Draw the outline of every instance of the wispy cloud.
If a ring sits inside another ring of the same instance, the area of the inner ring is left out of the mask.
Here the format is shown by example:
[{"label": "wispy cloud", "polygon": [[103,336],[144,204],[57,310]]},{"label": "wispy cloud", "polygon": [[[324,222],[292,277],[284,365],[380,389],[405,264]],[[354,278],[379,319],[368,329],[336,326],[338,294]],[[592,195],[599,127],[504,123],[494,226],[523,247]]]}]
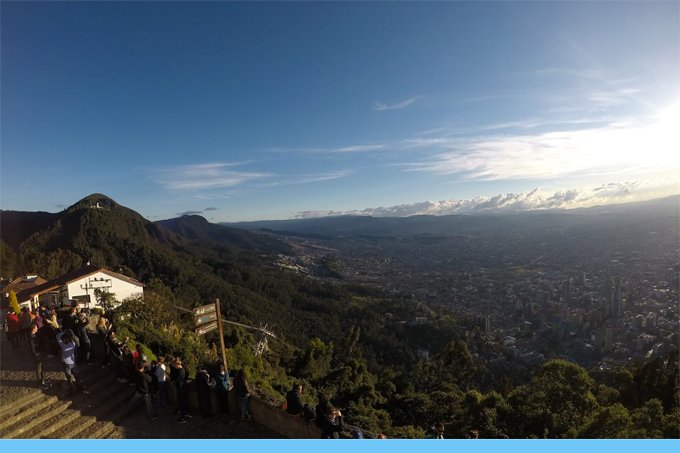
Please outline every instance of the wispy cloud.
[{"label": "wispy cloud", "polygon": [[233,187],[249,181],[261,179],[270,176],[266,173],[235,171],[231,169],[243,163],[207,163],[205,164],[200,164],[181,166],[160,170],[157,175],[156,182],[172,190],[195,190],[216,189]]},{"label": "wispy cloud", "polygon": [[296,175],[266,184],[267,187],[291,185],[304,184],[334,180],[346,177],[352,174],[352,172],[348,170],[342,170],[340,171],[323,173],[319,173]]},{"label": "wispy cloud", "polygon": [[562,76],[590,80],[602,80],[605,76],[604,71],[597,69],[590,69],[586,68],[582,69],[567,68],[561,67],[551,67],[536,70],[532,72],[526,73],[528,75],[541,77],[546,76]]},{"label": "wispy cloud", "polygon": [[367,143],[365,144],[360,144],[332,147],[278,147],[268,148],[268,151],[279,153],[299,153],[322,154],[363,153],[384,150],[386,145],[382,143]]},{"label": "wispy cloud", "polygon": [[543,179],[574,175],[592,175],[625,174],[648,170],[665,170],[680,169],[680,158],[677,152],[680,147],[680,136],[668,118],[653,122],[641,123],[621,122],[582,129],[544,132],[532,134],[506,135],[452,140],[447,143],[447,149],[419,162],[403,163],[404,170],[427,172],[437,174],[458,174],[464,178],[482,180],[521,179]]},{"label": "wispy cloud", "polygon": [[406,108],[412,105],[420,100],[424,98],[424,96],[415,96],[396,103],[390,104],[385,103],[381,102],[376,102],[374,106],[374,110],[376,111],[397,110]]},{"label": "wispy cloud", "polygon": [[352,172],[348,170],[343,170],[343,171],[324,173],[311,174],[303,175],[298,178],[296,178],[294,183],[301,184],[333,180],[343,178],[349,176]]},{"label": "wispy cloud", "polygon": [[638,87],[628,87],[626,88],[610,88],[586,93],[585,98],[584,108],[590,111],[603,110],[607,110],[630,102],[639,103],[638,95],[644,90]]},{"label": "wispy cloud", "polygon": [[417,203],[347,211],[333,211],[311,210],[297,212],[295,218],[311,218],[346,215],[384,217],[404,217],[416,215],[442,215],[509,212],[552,209],[569,209],[606,204],[646,200],[680,193],[680,179],[672,180],[615,182],[592,187],[569,188],[552,192],[537,188],[527,192],[500,194],[494,196],[457,200],[426,201]]},{"label": "wispy cloud", "polygon": [[184,216],[197,215],[202,213],[204,211],[183,211],[185,212],[180,212],[175,215],[179,216]]},{"label": "wispy cloud", "polygon": [[219,209],[216,207],[208,207],[203,210],[208,211],[214,211]]},{"label": "wispy cloud", "polygon": [[330,150],[331,152],[342,153],[357,153],[361,152],[374,151],[384,149],[385,145],[383,144],[366,144],[364,145],[355,145],[343,147],[335,148]]},{"label": "wispy cloud", "polygon": [[489,95],[485,95],[466,97],[457,102],[463,104],[472,104],[498,100],[503,99],[513,98],[519,96],[516,94],[493,94]]}]

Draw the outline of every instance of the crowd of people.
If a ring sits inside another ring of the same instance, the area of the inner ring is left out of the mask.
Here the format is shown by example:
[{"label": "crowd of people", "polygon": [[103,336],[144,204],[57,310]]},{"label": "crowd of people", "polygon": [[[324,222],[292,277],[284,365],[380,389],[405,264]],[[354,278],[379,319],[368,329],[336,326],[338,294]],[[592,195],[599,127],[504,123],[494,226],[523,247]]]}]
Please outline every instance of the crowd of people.
[{"label": "crowd of people", "polygon": [[[43,355],[60,358],[67,381],[72,392],[87,392],[80,376],[80,367],[98,365],[112,370],[119,382],[129,383],[134,390],[128,405],[129,408],[144,404],[148,420],[154,420],[159,417],[159,412],[168,407],[168,392],[174,392],[176,404],[176,422],[185,424],[192,418],[188,395],[189,375],[180,357],[159,355],[156,360],[149,361],[141,344],[136,344],[133,351],[128,345],[129,337],[119,338],[109,318],[100,315],[93,333],[88,332],[89,321],[88,313],[76,303],[68,310],[60,313],[55,307],[42,306],[34,312],[24,307],[19,315],[10,310],[5,317],[5,332],[13,349],[20,350],[27,344],[32,358],[35,362],[37,386],[42,389],[48,388],[43,369]],[[229,392],[233,391],[238,403],[239,416],[243,420],[252,420],[250,409],[251,389],[243,370],[239,370],[232,376],[222,363],[212,368],[199,364],[194,383],[200,414],[205,417],[213,416],[213,396],[217,398],[219,414],[229,414]],[[338,438],[341,432],[353,438],[364,438],[363,432],[344,423],[341,411],[331,405],[325,394],[319,393],[316,408],[302,402],[303,385],[296,382],[286,396],[285,410],[291,415],[299,416],[309,423],[315,423],[321,431],[321,437],[327,439]],[[103,348],[99,353],[102,357],[96,357],[92,347],[94,335],[98,336]],[[443,426],[437,437],[442,438]]]},{"label": "crowd of people", "polygon": [[[157,419],[160,410],[168,407],[168,393],[173,391],[177,407],[175,413],[178,423],[187,423],[191,418],[188,389],[189,376],[180,357],[162,356],[150,362],[141,344],[136,344],[133,351],[128,345],[129,337],[119,338],[109,318],[100,315],[93,333],[88,329],[89,323],[88,312],[75,303],[67,311],[60,311],[55,307],[42,306],[33,312],[24,306],[18,315],[10,309],[4,316],[5,334],[14,351],[24,354],[26,345],[35,363],[37,386],[42,389],[49,389],[43,370],[43,360],[45,356],[59,358],[71,392],[76,393],[88,392],[80,377],[82,367],[98,366],[111,369],[119,382],[129,383],[133,390],[128,408],[144,404],[147,416],[151,420]],[[211,378],[206,367],[200,366],[195,383],[202,415],[212,417],[211,392],[215,391],[219,404],[219,411],[224,414],[229,413],[228,392],[232,387],[228,370],[221,364],[214,372],[215,377]],[[239,389],[246,388],[245,393],[237,394],[247,401],[250,395],[245,377],[238,374],[234,382]],[[92,346],[96,336],[103,347],[96,358]],[[243,418],[250,418],[247,404],[242,404]]]}]

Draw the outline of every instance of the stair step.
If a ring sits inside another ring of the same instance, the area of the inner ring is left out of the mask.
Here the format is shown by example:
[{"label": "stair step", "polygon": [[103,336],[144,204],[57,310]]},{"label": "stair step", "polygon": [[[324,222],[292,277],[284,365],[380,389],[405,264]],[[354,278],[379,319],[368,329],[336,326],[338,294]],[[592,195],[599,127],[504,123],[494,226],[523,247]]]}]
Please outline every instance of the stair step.
[{"label": "stair step", "polygon": [[52,439],[69,439],[78,438],[79,434],[86,431],[98,422],[97,418],[93,416],[81,416],[76,427],[66,425],[61,427],[62,428],[58,430],[45,437]]},{"label": "stair step", "polygon": [[101,438],[112,439],[125,439],[125,432],[123,428],[116,426],[114,430],[110,433],[103,437]]},{"label": "stair step", "polygon": [[22,405],[15,411],[6,415],[0,423],[0,433],[2,433],[2,437],[8,437],[8,432],[11,432],[13,426],[20,425],[25,420],[45,409],[58,402],[59,400],[56,396],[40,394],[40,398],[33,400],[33,404]]},{"label": "stair step", "polygon": [[74,422],[79,423],[82,416],[79,411],[68,408],[66,410],[52,417],[48,420],[33,429],[29,432],[22,436],[22,438],[51,438],[50,434],[61,427],[74,423]]},{"label": "stair step", "polygon": [[97,439],[106,438],[108,434],[112,433],[117,426],[110,421],[106,420],[100,420],[81,433],[77,433],[73,438],[84,439]]},{"label": "stair step", "polygon": [[87,439],[87,433],[90,427],[99,421],[107,421],[110,419],[109,414],[113,414],[122,406],[127,404],[131,397],[131,393],[123,386],[114,386],[107,392],[106,399],[103,395],[99,401],[104,404],[95,404],[80,412],[84,414],[83,421],[74,427],[70,426],[66,426],[49,436],[53,438],[80,438],[83,434]]},{"label": "stair step", "polygon": [[136,409],[132,408],[128,408],[126,400],[125,404],[121,404],[111,415],[106,417],[102,424],[95,430],[89,433],[87,437],[90,438],[107,438],[108,435],[111,429],[119,429],[117,425],[132,411]]},{"label": "stair step", "polygon": [[[105,381],[100,381],[93,386],[91,391],[87,394],[78,395],[78,398],[73,400],[68,410],[76,414],[76,418],[81,417],[88,411],[92,411],[92,406],[96,407],[100,403],[106,403],[107,399],[117,391],[116,387]],[[54,418],[49,420],[42,426],[38,427],[30,432],[25,433],[25,438],[59,438],[59,435],[55,436],[54,433],[58,433],[62,428],[67,429],[74,429],[70,426],[73,419],[72,417],[59,415]],[[81,423],[75,425],[80,429]]]},{"label": "stair step", "polygon": [[20,412],[27,406],[42,398],[47,396],[39,391],[33,391],[13,401],[8,401],[3,397],[2,399],[3,403],[0,407],[0,420],[4,420],[6,416]]},{"label": "stair step", "polygon": [[81,380],[83,384],[88,385],[104,380],[112,381],[115,377],[114,373],[108,369],[102,369],[98,367],[94,368],[96,366],[92,364],[89,368],[83,369],[84,367],[79,368]]},{"label": "stair step", "polygon": [[125,439],[125,429],[110,422],[105,422],[100,426],[96,435],[91,438],[104,439]]},{"label": "stair step", "polygon": [[71,401],[57,401],[57,402],[49,406],[49,410],[31,419],[25,423],[15,427],[13,431],[9,433],[3,433],[3,437],[8,438],[24,438],[25,434],[37,426],[39,426],[48,420],[56,416],[63,414],[66,409],[71,405]]},{"label": "stair step", "polygon": [[[78,403],[90,397],[101,389],[110,385],[112,379],[106,379],[104,374],[92,373],[87,379],[82,379],[83,384],[91,384],[88,389],[88,393],[81,393],[76,395],[71,399],[60,399],[55,396],[50,396],[29,407],[24,406],[24,410],[13,414],[0,424],[0,431],[5,438],[18,437],[31,437],[34,435],[41,435],[41,432],[33,433],[35,427],[42,429],[41,423],[49,421],[54,422],[59,421],[59,415],[73,404]],[[51,414],[49,417],[45,418],[45,414]],[[54,416],[56,420],[48,420]],[[31,420],[23,424],[24,420]],[[49,409],[45,413],[44,409]],[[40,419],[40,423],[35,422]],[[14,429],[9,428],[14,425]],[[61,409],[55,412],[59,408]]]}]

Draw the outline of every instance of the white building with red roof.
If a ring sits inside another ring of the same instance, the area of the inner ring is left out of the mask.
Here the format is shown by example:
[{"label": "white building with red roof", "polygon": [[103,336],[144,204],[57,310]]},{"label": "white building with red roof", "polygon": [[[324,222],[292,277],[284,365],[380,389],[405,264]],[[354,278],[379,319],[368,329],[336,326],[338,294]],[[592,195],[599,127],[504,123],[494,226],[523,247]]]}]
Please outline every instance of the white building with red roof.
[{"label": "white building with red roof", "polygon": [[134,279],[98,266],[89,264],[81,268],[67,273],[55,279],[34,287],[24,289],[16,295],[21,306],[27,306],[33,309],[39,306],[42,301],[48,305],[53,304],[60,306],[68,305],[71,300],[77,300],[83,307],[92,308],[100,306],[95,297],[95,290],[99,289],[113,295],[117,301],[121,301],[128,297],[142,295],[144,284]]}]

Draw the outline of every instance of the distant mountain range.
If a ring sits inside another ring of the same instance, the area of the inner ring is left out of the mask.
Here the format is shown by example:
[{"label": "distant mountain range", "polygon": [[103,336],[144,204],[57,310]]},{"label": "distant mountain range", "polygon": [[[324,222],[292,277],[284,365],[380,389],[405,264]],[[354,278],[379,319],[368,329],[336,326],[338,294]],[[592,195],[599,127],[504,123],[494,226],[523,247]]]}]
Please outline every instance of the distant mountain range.
[{"label": "distant mountain range", "polygon": [[226,223],[220,225],[236,228],[273,232],[279,234],[324,239],[361,236],[374,237],[399,237],[415,235],[458,235],[481,234],[504,234],[519,229],[556,228],[585,223],[593,225],[604,223],[635,223],[642,219],[652,219],[668,217],[678,219],[680,207],[680,195],[676,195],[648,201],[564,210],[546,210],[496,214],[461,215],[394,217],[343,216],[303,219]]}]

